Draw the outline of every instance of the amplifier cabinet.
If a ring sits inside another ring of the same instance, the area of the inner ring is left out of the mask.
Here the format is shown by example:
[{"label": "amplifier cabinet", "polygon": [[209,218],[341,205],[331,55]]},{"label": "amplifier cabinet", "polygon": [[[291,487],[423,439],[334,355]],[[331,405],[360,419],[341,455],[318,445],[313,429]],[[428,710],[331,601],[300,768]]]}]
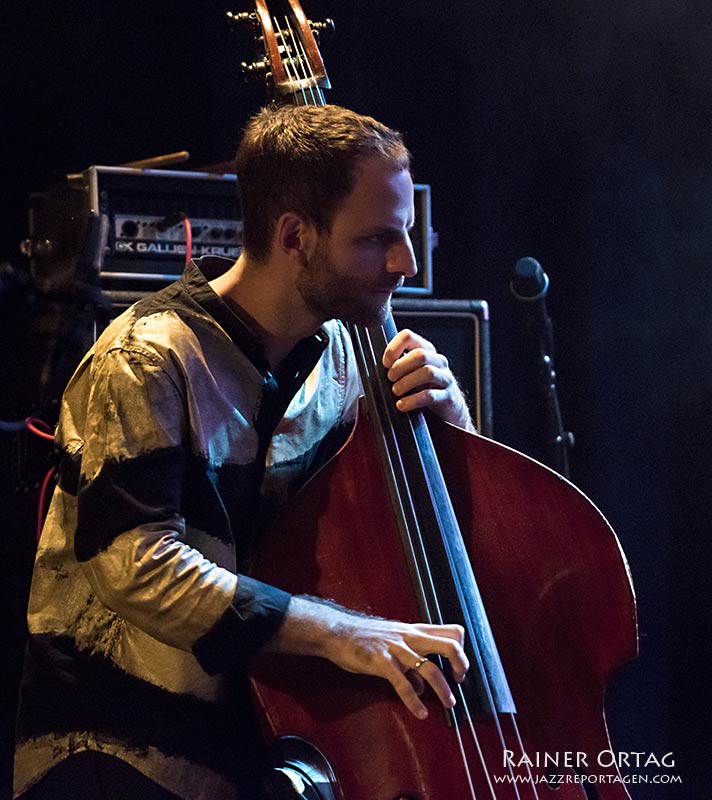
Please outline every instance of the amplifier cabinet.
[{"label": "amplifier cabinet", "polygon": [[[65,290],[73,280],[118,291],[157,289],[173,281],[181,274],[185,260],[186,236],[183,217],[189,218],[192,234],[191,254],[195,257],[212,254],[236,259],[241,251],[242,225],[237,193],[237,180],[235,174],[98,166],[92,166],[82,172],[67,176],[66,181],[30,197],[29,237],[24,244],[24,250],[33,262],[34,274],[43,277],[43,287],[51,289],[60,283]],[[419,273],[405,282],[399,293],[405,295],[432,295],[432,251],[437,241],[431,226],[430,185],[415,184],[415,223],[411,236]]]},{"label": "amplifier cabinet", "polygon": [[61,270],[60,264],[76,264],[75,279],[110,289],[143,291],[160,288],[179,277],[185,260],[186,239],[182,216],[190,218],[193,239],[192,252],[195,256],[212,254],[234,259],[241,253],[242,229],[237,200],[235,176],[197,172],[93,166],[82,172],[68,176],[65,181],[30,197],[28,253],[34,262],[35,270],[51,279],[52,271]]}]

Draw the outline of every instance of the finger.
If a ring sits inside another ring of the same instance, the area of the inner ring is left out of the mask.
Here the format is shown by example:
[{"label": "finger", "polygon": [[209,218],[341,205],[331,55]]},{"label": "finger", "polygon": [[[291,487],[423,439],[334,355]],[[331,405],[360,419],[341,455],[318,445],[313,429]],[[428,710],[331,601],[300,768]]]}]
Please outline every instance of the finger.
[{"label": "finger", "polygon": [[405,375],[400,379],[393,383],[392,388],[393,393],[398,397],[402,397],[417,390],[427,389],[447,389],[453,382],[451,373],[447,370],[431,365],[427,365]]},{"label": "finger", "polygon": [[418,719],[425,719],[429,715],[426,707],[419,697],[417,692],[410,680],[405,675],[396,659],[394,658],[388,662],[383,676],[390,682],[400,699],[409,711]]},{"label": "finger", "polygon": [[392,366],[388,369],[387,376],[391,382],[395,382],[401,379],[408,374],[429,365],[440,369],[447,370],[449,366],[447,358],[442,354],[434,350],[429,350],[422,348],[417,348],[411,350],[394,362]]},{"label": "finger", "polygon": [[438,635],[430,635],[424,634],[422,639],[410,639],[408,643],[410,648],[416,652],[441,655],[447,659],[450,665],[454,678],[458,683],[462,682],[469,668],[469,661],[463,648],[464,640],[464,630],[460,625],[437,626],[426,626],[421,627],[434,629]]},{"label": "finger", "polygon": [[416,693],[420,697],[424,693],[426,684],[422,677],[420,675],[418,670],[410,669],[405,673],[407,678],[411,683]]},{"label": "finger", "polygon": [[[397,658],[390,657],[386,662],[386,672],[384,676],[390,681],[402,701],[406,706],[417,718],[424,719],[427,715],[427,709],[419,697],[423,692],[426,683],[430,685],[441,703],[446,708],[452,708],[456,704],[456,700],[444,675],[437,665],[430,661],[425,660],[410,648],[406,648]],[[396,667],[397,660],[402,664],[402,670]],[[454,640],[449,640],[455,648],[459,646]],[[416,670],[414,664],[419,664]]]},{"label": "finger", "polygon": [[419,348],[429,351],[435,351],[436,349],[430,341],[408,329],[403,329],[396,334],[386,347],[383,355],[382,362],[385,367],[389,368],[407,351]]},{"label": "finger", "polygon": [[403,652],[397,654],[396,656],[400,662],[407,678],[411,683],[415,691],[418,696],[422,695],[425,689],[425,682],[418,672],[420,668],[425,662],[425,658],[406,646]]},{"label": "finger", "polygon": [[447,389],[425,389],[401,398],[396,401],[396,406],[399,411],[404,412],[408,412],[424,408],[433,408],[446,403],[450,402],[450,395]]},{"label": "finger", "polygon": [[452,708],[456,703],[455,698],[445,677],[439,667],[431,661],[426,661],[418,670],[420,677],[429,684],[442,704],[446,708]]},{"label": "finger", "polygon": [[463,647],[465,638],[465,630],[462,625],[454,623],[437,624],[431,623],[414,623],[412,627],[416,629],[420,633],[440,639],[445,638],[453,639]]}]

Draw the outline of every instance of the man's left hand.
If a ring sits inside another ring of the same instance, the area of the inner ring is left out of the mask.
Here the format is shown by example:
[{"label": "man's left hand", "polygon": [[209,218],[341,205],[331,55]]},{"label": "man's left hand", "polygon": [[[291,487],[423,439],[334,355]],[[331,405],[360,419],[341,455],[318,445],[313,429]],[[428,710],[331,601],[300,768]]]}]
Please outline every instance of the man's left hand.
[{"label": "man's left hand", "polygon": [[406,412],[421,408],[429,408],[446,421],[470,431],[474,429],[465,398],[449,366],[447,358],[436,350],[433,344],[421,336],[405,328],[398,332],[388,345],[383,356],[383,364],[388,370],[387,376],[391,382],[394,395],[399,398],[396,404],[400,411]]}]

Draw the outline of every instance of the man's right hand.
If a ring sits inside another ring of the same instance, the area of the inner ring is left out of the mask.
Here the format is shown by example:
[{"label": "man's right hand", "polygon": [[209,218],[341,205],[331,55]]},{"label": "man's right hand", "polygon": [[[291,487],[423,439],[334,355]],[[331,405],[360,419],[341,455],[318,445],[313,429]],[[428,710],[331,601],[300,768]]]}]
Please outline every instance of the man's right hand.
[{"label": "man's right hand", "polygon": [[429,713],[419,697],[426,683],[430,685],[445,708],[455,706],[455,699],[442,672],[434,662],[424,659],[429,655],[439,655],[448,659],[455,680],[461,683],[470,665],[463,650],[464,630],[458,625],[412,624],[360,615],[304,597],[293,596],[281,626],[265,649],[277,652],[324,657],[346,671],[385,678],[390,682],[404,704],[417,718],[424,719]]}]

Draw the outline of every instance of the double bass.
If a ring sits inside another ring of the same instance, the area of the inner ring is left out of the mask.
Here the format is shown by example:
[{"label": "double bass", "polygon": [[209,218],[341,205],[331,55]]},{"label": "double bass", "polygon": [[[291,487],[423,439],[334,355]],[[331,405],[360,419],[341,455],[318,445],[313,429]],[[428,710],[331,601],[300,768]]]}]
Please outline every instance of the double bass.
[{"label": "double bass", "polygon": [[[396,328],[390,318],[383,327],[350,327],[365,394],[355,428],[342,448],[297,494],[265,537],[250,574],[293,593],[319,596],[366,614],[412,622],[457,622],[466,629],[465,651],[472,666],[464,682],[452,686],[458,705],[444,711],[433,695],[423,698],[431,714],[417,722],[382,679],[352,675],[321,659],[275,654],[257,655],[250,667],[251,690],[276,769],[288,777],[295,796],[319,800],[594,800],[630,800],[608,736],[603,705],[605,688],[614,670],[637,654],[636,610],[631,578],[616,535],[597,508],[566,479],[523,454],[419,412],[398,413],[380,359]],[[264,0],[256,0],[254,13],[231,15],[234,20],[257,25],[261,55],[247,70],[265,75],[276,102],[322,104],[329,83],[315,35],[323,28],[308,21],[297,0],[289,0],[273,15]]]}]

